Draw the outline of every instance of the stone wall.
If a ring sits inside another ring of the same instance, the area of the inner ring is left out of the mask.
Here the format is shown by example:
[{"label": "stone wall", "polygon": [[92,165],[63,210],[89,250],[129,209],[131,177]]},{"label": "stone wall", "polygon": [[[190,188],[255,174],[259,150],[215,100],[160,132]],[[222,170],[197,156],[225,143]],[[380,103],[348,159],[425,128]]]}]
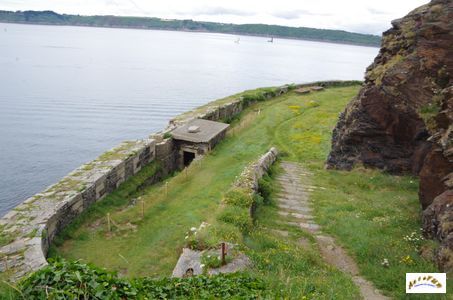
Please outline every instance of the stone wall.
[{"label": "stone wall", "polygon": [[[259,185],[259,181],[268,171],[273,164],[277,159],[278,153],[277,148],[273,147],[258,159],[246,167],[244,169],[234,185],[236,187],[244,188],[253,195],[253,194],[258,193]],[[172,277],[176,277],[181,278],[187,275],[187,271],[190,270],[192,275],[199,275],[203,273],[203,270],[201,266],[201,258],[206,249],[201,251],[195,249],[183,248],[183,250],[172,273]],[[209,269],[207,274],[229,273],[233,273],[244,269],[250,265],[251,263],[247,256],[241,254],[237,257],[229,264],[217,269]],[[256,204],[254,201],[249,208],[251,218],[253,219],[253,215],[256,208]],[[203,222],[198,229],[198,231],[206,229],[206,226],[216,226]],[[233,246],[230,241],[226,241],[230,250]]]},{"label": "stone wall", "polygon": [[[92,162],[83,165],[72,172],[57,183],[26,200],[0,219],[0,233],[3,240],[9,240],[8,244],[0,247],[0,272],[8,271],[13,280],[47,265],[46,257],[49,247],[56,235],[79,215],[94,203],[100,200],[113,191],[123,182],[140,171],[142,167],[152,162],[159,164],[158,172],[147,180],[146,184],[151,184],[177,170],[178,152],[177,146],[168,134],[177,126],[196,118],[208,119],[215,121],[223,121],[231,119],[256,101],[245,101],[240,93],[235,97],[212,102],[195,110],[183,114],[171,120],[167,128],[163,131],[152,135],[147,139],[125,142],[105,153]],[[290,91],[290,85],[276,88],[261,90],[256,90],[267,100]],[[340,80],[328,83],[341,83]]]},{"label": "stone wall", "polygon": [[59,182],[51,186],[44,191],[29,198],[5,215],[0,221],[3,236],[13,241],[0,249],[0,253],[3,258],[0,267],[2,271],[8,270],[12,271],[14,277],[19,277],[30,271],[35,270],[47,264],[46,257],[50,244],[56,235],[76,217],[94,203],[100,200],[115,189],[128,178],[134,175],[155,158],[155,141],[151,139],[147,139],[131,142],[125,142],[105,153],[95,160],[78,168],[65,177]]}]

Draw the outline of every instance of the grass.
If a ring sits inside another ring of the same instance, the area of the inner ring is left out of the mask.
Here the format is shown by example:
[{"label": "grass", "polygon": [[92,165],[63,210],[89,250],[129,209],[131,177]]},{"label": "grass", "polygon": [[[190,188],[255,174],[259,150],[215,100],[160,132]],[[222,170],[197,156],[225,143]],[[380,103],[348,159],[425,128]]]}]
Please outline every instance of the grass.
[{"label": "grass", "polygon": [[[95,213],[88,213],[77,223],[69,228],[51,253],[56,256],[92,262],[99,266],[115,270],[126,276],[165,276],[170,274],[179,256],[187,230],[205,221],[212,222],[224,193],[247,164],[259,157],[272,146],[276,146],[284,155],[284,159],[300,162],[313,173],[311,183],[326,190],[317,190],[311,195],[317,220],[326,232],[336,237],[338,242],[356,259],[362,274],[388,295],[398,298],[404,298],[405,272],[432,272],[436,268],[415,251],[415,247],[428,247],[432,244],[422,240],[415,244],[403,238],[420,229],[420,210],[417,198],[417,180],[410,177],[397,177],[360,168],[347,172],[324,170],[324,162],[330,148],[331,131],[336,122],[338,114],[358,91],[359,86],[329,88],[323,91],[299,96],[292,92],[269,101],[259,102],[243,112],[240,119],[234,119],[227,138],[199,163],[192,164],[187,170],[168,179],[168,185],[162,183],[147,188],[138,195],[133,193],[121,195],[114,201],[101,200],[94,208]],[[355,299],[359,294],[349,277],[324,264],[314,246],[305,250],[297,241],[302,235],[314,243],[313,238],[305,232],[275,223],[277,208],[272,204],[259,207],[254,231],[243,237],[245,250],[254,262],[253,274],[263,279],[278,298]],[[269,231],[270,227],[283,229],[291,233],[286,239]],[[114,222],[112,232],[107,232],[107,211]],[[387,269],[380,264],[385,257],[391,263]],[[137,198],[137,205],[128,205],[130,198]],[[145,209],[142,218],[142,202]]]}]

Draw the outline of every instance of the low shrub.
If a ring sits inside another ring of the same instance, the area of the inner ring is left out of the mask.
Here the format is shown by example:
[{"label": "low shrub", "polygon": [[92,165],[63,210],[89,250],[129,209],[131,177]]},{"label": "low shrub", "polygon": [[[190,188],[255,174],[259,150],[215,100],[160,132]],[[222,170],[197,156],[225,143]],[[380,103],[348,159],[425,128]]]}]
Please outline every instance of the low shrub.
[{"label": "low shrub", "polygon": [[229,124],[233,123],[235,121],[240,119],[239,114],[234,115],[230,116],[224,118],[222,121],[223,122]]},{"label": "low shrub", "polygon": [[244,94],[242,97],[243,103],[247,106],[255,102],[259,102],[264,101],[266,100],[264,95],[260,92],[255,92],[257,93],[252,93]]},{"label": "low shrub", "polygon": [[20,282],[18,287],[24,299],[120,299],[124,299],[136,297],[139,292],[127,280],[118,278],[115,273],[107,272],[92,265],[84,264],[78,261],[70,262],[63,260],[50,261],[50,264],[42,269],[30,275]]},{"label": "low shrub", "polygon": [[232,224],[220,222],[214,227],[209,228],[209,235],[206,241],[208,245],[212,248],[219,246],[219,242],[226,241],[236,244],[241,244],[243,241],[243,236],[241,231],[239,228]]},{"label": "low shrub", "polygon": [[287,87],[289,91],[293,90],[297,88],[297,85],[293,83],[292,84],[288,84]]},{"label": "low shrub", "polygon": [[262,195],[260,194],[254,194],[253,199],[254,199],[253,202],[253,206],[259,206],[263,204],[264,203],[264,199]]},{"label": "low shrub", "polygon": [[227,241],[231,243],[238,244],[243,242],[242,233],[240,229],[234,225],[229,223],[220,222],[213,226],[207,226],[200,230],[196,231],[196,234],[192,233],[188,233],[186,237],[186,244],[185,246],[193,250],[201,250],[218,248],[220,242]]},{"label": "low shrub", "polygon": [[108,272],[88,264],[84,264],[78,261],[57,260],[51,261],[49,265],[25,278],[18,284],[18,293],[11,299],[233,299],[253,299],[260,298],[266,293],[264,283],[260,280],[244,273],[224,274],[213,276],[197,276],[186,278],[167,278],[159,279],[143,278],[127,279],[118,277],[116,273]]},{"label": "low shrub", "polygon": [[[216,268],[222,267],[222,263],[219,249],[214,249],[206,252],[202,254],[201,258],[201,262],[205,269]],[[232,249],[230,249],[227,254],[225,258],[227,264],[230,263],[233,259],[235,255],[235,251]]]},{"label": "low shrub", "polygon": [[268,204],[270,201],[270,197],[272,190],[272,188],[269,176],[265,175],[258,181],[258,191],[259,193],[262,197],[265,204]]},{"label": "low shrub", "polygon": [[163,136],[164,139],[172,138],[172,134],[169,132],[165,132]]},{"label": "low shrub", "polygon": [[253,198],[248,189],[237,187],[231,189],[225,194],[223,199],[223,203],[230,205],[242,207],[246,207],[247,208],[251,206],[253,202]]},{"label": "low shrub", "polygon": [[243,232],[249,232],[252,226],[252,220],[249,213],[249,210],[245,208],[237,206],[226,206],[224,209],[217,217],[218,220],[231,224],[237,227]]},{"label": "low shrub", "polygon": [[207,276],[203,275],[185,278],[166,278],[159,280],[148,279],[140,280],[135,284],[140,292],[140,295],[146,295],[146,299],[257,299],[266,298],[266,285],[260,280],[243,273],[235,273],[231,274],[224,274],[213,276]]}]

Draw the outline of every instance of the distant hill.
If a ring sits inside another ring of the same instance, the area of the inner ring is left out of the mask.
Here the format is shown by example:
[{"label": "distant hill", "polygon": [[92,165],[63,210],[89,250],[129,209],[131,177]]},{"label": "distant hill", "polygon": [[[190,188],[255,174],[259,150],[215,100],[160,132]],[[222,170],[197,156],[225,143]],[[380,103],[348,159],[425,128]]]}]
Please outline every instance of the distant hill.
[{"label": "distant hill", "polygon": [[380,37],[375,35],[355,33],[339,30],[332,30],[301,27],[291,27],[275,25],[255,24],[241,24],[243,25],[187,20],[169,20],[157,18],[139,17],[101,16],[83,16],[77,15],[59,14],[52,11],[18,11],[16,12],[0,10],[0,22],[11,23],[84,26],[105,27],[149,29],[206,32],[211,32],[246,35],[269,36],[284,38],[323,41],[329,42],[373,46],[380,46]]}]

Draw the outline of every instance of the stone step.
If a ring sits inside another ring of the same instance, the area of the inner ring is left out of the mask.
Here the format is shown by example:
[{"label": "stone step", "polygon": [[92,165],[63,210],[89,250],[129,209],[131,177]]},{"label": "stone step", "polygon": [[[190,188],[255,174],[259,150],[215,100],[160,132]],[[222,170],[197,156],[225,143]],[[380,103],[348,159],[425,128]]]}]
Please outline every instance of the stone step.
[{"label": "stone step", "polygon": [[301,172],[306,171],[299,166],[282,165],[284,171],[285,169],[286,173],[290,173]]},{"label": "stone step", "polygon": [[320,228],[320,226],[314,223],[309,223],[290,221],[278,221],[279,224],[284,224],[301,228],[302,229],[310,232],[311,233],[315,233],[319,232]]},{"label": "stone step", "polygon": [[299,224],[302,229],[305,229],[313,233],[316,232],[318,232],[320,230],[320,226],[318,224],[314,223],[302,223],[304,222],[300,223]]},{"label": "stone step", "polygon": [[299,183],[300,179],[298,178],[287,178],[289,179],[283,178],[276,178],[276,181],[282,183],[287,183],[285,184],[289,183],[295,185],[297,185]]},{"label": "stone step", "polygon": [[296,168],[289,170],[285,170],[286,172],[277,176],[277,177],[284,176],[304,176],[313,175],[312,173],[302,169]]},{"label": "stone step", "polygon": [[305,190],[306,189],[301,186],[295,185],[281,185],[281,190],[283,193],[296,194]]},{"label": "stone step", "polygon": [[315,191],[315,189],[300,187],[282,187],[281,191],[285,192],[284,193],[296,195],[305,193],[306,194],[310,193],[314,191]]},{"label": "stone step", "polygon": [[299,227],[299,223],[298,222],[286,221],[280,221],[277,223],[282,224],[288,225],[292,226]]},{"label": "stone step", "polygon": [[303,198],[304,195],[305,197],[305,192],[301,190],[292,191],[288,191],[284,190],[277,193],[276,194],[277,197],[284,198],[289,198],[287,199],[294,198]]},{"label": "stone step", "polygon": [[280,198],[277,200],[279,204],[280,203],[281,203],[289,205],[299,206],[302,203],[298,200],[290,199],[286,199]]},{"label": "stone step", "polygon": [[297,180],[301,178],[298,176],[279,176],[275,178],[277,179],[275,180]]},{"label": "stone step", "polygon": [[282,211],[278,211],[278,214],[284,217],[286,217],[296,219],[302,221],[308,221],[313,220],[313,216],[312,216],[308,214],[303,214],[295,212]]},{"label": "stone step", "polygon": [[280,192],[276,194],[276,197],[280,198],[293,199],[298,199],[300,198],[300,194],[292,193],[291,193]]},{"label": "stone step", "polygon": [[276,203],[279,204],[285,205],[293,207],[301,208],[305,209],[310,207],[310,206],[309,202],[305,201],[306,202],[301,201],[287,200],[280,200]]},{"label": "stone step", "polygon": [[281,203],[277,204],[278,207],[285,210],[290,212],[303,213],[311,213],[312,209],[308,207],[292,206],[284,204],[279,204]]},{"label": "stone step", "polygon": [[280,200],[285,201],[293,201],[304,202],[308,202],[307,199],[307,197],[283,197],[279,196],[273,199],[277,199],[278,202]]},{"label": "stone step", "polygon": [[301,186],[296,184],[280,184],[281,189],[287,191],[291,192],[292,191],[302,190],[305,189]]},{"label": "stone step", "polygon": [[309,214],[304,214],[296,213],[292,212],[291,215],[293,217],[299,219],[309,220],[313,220],[313,216]]}]

